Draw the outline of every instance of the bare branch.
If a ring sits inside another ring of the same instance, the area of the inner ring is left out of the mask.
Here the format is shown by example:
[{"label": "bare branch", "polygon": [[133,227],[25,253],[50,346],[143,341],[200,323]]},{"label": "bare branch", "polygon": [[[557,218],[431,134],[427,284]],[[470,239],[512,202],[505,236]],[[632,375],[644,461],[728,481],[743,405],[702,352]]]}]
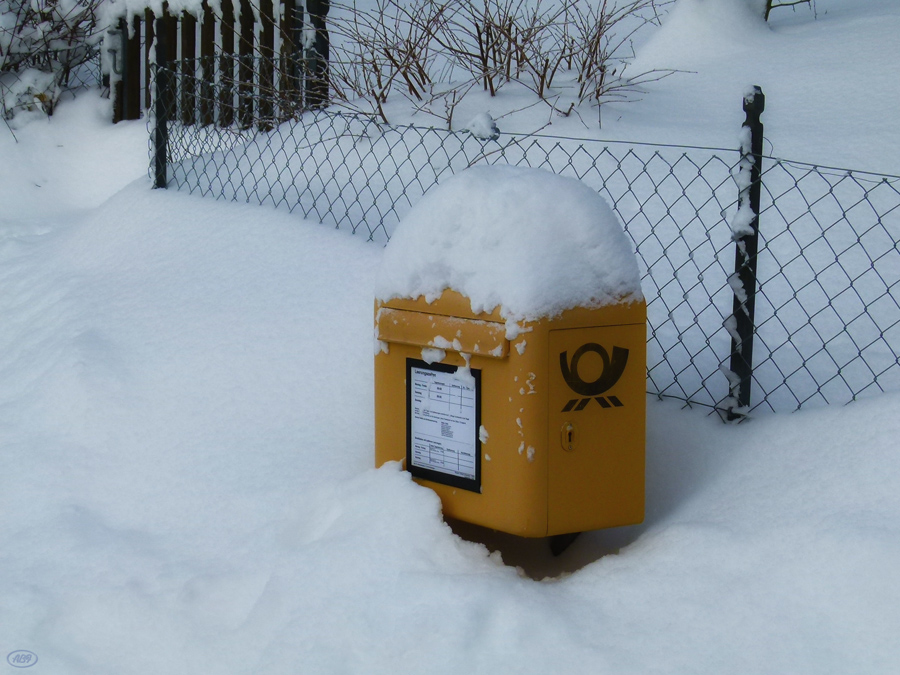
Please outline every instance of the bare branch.
[{"label": "bare branch", "polygon": [[[459,102],[459,92],[477,85],[494,97],[505,83],[516,81],[529,89],[555,112],[568,117],[579,104],[600,105],[609,100],[625,100],[638,86],[671,73],[656,71],[625,79],[622,75],[633,35],[644,26],[659,22],[659,8],[672,0],[411,0],[376,0],[372,10],[359,9],[355,4],[342,6],[341,18],[335,19],[335,32],[343,46],[332,63],[338,96],[347,105],[352,97],[369,100],[382,117],[385,103],[394,91],[411,100],[419,111],[439,117],[452,126],[453,112]],[[435,83],[450,84],[436,93]]]}]

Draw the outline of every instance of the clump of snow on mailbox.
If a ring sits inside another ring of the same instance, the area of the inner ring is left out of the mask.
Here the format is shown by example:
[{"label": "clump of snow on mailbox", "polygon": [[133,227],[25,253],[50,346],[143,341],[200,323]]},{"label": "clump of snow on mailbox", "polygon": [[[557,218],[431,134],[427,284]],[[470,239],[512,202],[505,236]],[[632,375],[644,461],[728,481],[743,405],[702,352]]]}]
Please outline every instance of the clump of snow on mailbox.
[{"label": "clump of snow on mailbox", "polygon": [[385,251],[376,287],[378,300],[425,297],[430,303],[449,288],[469,297],[474,312],[490,311],[499,306],[503,317],[509,320],[532,320],[554,316],[571,307],[594,307],[642,299],[639,272],[631,244],[611,206],[595,191],[576,179],[563,177],[543,170],[504,166],[474,167],[452,177],[425,195],[396,229]]}]

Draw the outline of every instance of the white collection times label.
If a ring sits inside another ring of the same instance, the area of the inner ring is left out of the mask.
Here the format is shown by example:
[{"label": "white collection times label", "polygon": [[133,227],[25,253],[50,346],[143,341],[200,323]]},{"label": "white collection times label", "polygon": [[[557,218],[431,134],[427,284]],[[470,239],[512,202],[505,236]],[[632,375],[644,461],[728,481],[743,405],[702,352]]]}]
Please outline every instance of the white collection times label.
[{"label": "white collection times label", "polygon": [[454,374],[412,366],[411,371],[412,386],[411,425],[412,446],[411,459],[413,466],[472,480],[476,480],[476,392],[474,388],[455,378]]}]

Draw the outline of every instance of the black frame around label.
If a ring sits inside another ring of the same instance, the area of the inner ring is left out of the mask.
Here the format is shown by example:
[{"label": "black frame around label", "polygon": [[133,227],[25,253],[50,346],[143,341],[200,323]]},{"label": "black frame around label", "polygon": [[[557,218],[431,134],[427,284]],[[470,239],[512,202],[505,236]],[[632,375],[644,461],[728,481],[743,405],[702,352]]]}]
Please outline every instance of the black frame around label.
[{"label": "black frame around label", "polygon": [[412,431],[413,411],[412,403],[413,387],[412,369],[416,368],[445,373],[456,373],[458,367],[440,363],[428,363],[420,359],[406,358],[406,365],[406,469],[416,478],[480,493],[481,489],[481,443],[480,439],[481,419],[481,371],[477,369],[469,369],[475,380],[475,414],[474,437],[475,459],[475,478],[471,479],[430,469],[414,466],[412,461],[413,445]]}]

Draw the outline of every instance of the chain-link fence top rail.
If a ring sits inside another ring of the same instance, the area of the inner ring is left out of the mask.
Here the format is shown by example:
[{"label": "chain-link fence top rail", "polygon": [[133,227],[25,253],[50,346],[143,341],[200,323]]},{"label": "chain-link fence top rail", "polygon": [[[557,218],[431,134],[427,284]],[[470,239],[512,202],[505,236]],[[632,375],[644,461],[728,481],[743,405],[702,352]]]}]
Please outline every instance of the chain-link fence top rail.
[{"label": "chain-link fence top rail", "polygon": [[[305,216],[366,237],[374,242],[387,242],[394,226],[420,197],[443,178],[475,164],[503,163],[542,168],[581,179],[609,199],[634,243],[648,305],[648,383],[651,393],[721,409],[727,406],[730,335],[724,327],[733,310],[734,242],[729,224],[737,209],[738,151],[603,142],[538,135],[503,135],[487,142],[464,132],[383,125],[366,116],[309,111],[287,122],[272,124],[289,105],[244,86],[244,109],[268,111],[265,120],[255,117],[223,128],[214,124],[184,124],[186,104],[199,106],[198,96],[173,96],[163,110],[167,122],[166,166],[169,186],[214,197],[300,210]],[[895,296],[899,279],[900,178],[836,171],[766,157],[764,165],[753,404],[784,412],[813,402],[842,403],[875,390],[900,390],[900,307]],[[238,87],[223,80],[192,91],[240,107]],[[181,64],[179,78],[194,78],[194,70]]]}]

